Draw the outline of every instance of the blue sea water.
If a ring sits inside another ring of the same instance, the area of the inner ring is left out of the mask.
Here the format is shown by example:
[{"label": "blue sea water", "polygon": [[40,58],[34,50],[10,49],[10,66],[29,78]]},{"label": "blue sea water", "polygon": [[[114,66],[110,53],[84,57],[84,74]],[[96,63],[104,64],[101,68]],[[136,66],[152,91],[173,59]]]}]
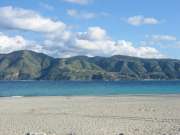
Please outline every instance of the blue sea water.
[{"label": "blue sea water", "polygon": [[180,81],[113,81],[61,81],[0,81],[0,97],[19,96],[104,96],[119,95],[126,94],[131,95],[162,94],[180,94]]}]

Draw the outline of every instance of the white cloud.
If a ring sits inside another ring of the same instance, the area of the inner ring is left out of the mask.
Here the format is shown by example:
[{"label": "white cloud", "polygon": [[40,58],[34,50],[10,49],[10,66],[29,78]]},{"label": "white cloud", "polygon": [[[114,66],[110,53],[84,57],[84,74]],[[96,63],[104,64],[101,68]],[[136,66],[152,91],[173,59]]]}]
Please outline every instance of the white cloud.
[{"label": "white cloud", "polygon": [[149,37],[155,42],[168,41],[175,41],[178,39],[174,36],[170,35],[153,35]]},{"label": "white cloud", "polygon": [[79,55],[94,56],[105,56],[120,55],[124,55],[140,57],[147,58],[160,58],[165,57],[158,50],[152,47],[146,47],[148,46],[142,47],[135,47],[132,42],[127,41],[123,40],[115,41],[110,38],[107,34],[106,30],[103,29],[99,27],[91,27],[85,32],[72,33],[66,41],[62,40],[60,37],[55,39],[50,39],[46,40],[43,46],[44,46],[43,50],[47,50],[48,54],[58,57],[67,57]]},{"label": "white cloud", "polygon": [[135,47],[134,48],[133,43],[124,40],[114,41],[107,36],[109,35],[106,35],[106,31],[103,29],[99,27],[90,27],[87,32],[81,33],[80,32],[80,36],[78,35],[75,41],[75,46],[77,49],[78,50],[83,50],[84,54],[82,55],[97,56],[97,55],[104,56],[121,55],[135,56],[140,57],[151,58],[155,58],[164,57],[157,49],[150,47]]},{"label": "white cloud", "polygon": [[93,19],[93,18],[97,17],[97,14],[89,12],[80,12],[74,9],[68,9],[67,12],[68,15],[72,17],[86,19]]},{"label": "white cloud", "polygon": [[146,25],[154,25],[159,23],[160,21],[155,18],[151,17],[149,17],[139,16],[141,15],[137,16],[129,17],[127,20],[128,23],[135,26]]},{"label": "white cloud", "polygon": [[173,49],[177,48],[175,49],[179,49],[180,47],[180,42],[176,36],[170,35],[146,35],[146,40],[141,42],[141,45],[146,46],[157,46],[161,48],[166,49],[168,50],[169,48]]},{"label": "white cloud", "polygon": [[28,10],[20,8],[14,8],[10,6],[6,7],[1,7],[0,10],[0,27],[5,27],[11,29],[15,29],[31,31],[38,32],[44,32],[46,33],[58,31],[63,31],[66,29],[66,25],[63,22],[59,21],[55,21],[49,18],[46,18],[39,15],[38,13],[31,10]]},{"label": "white cloud", "polygon": [[68,30],[67,25],[60,21],[54,21],[50,18],[46,18],[33,11],[19,8],[7,7],[1,7],[0,10],[1,14],[0,15],[0,27],[20,30],[31,31],[38,33],[44,33],[44,41],[40,43],[37,41],[31,41],[19,35],[15,36],[8,36],[2,33],[1,32],[0,39],[0,53],[5,53],[17,50],[28,49],[35,51],[46,53],[52,56],[59,57],[66,57],[78,55],[97,56],[125,55],[141,57],[150,58],[158,58],[163,56],[157,49],[150,47],[135,47],[132,42],[127,41],[123,40],[115,41],[110,38],[105,30],[100,27],[91,27],[85,32],[73,32]]},{"label": "white cloud", "polygon": [[106,31],[103,29],[99,27],[89,27],[87,32],[81,33],[83,32],[79,32],[77,35],[78,38],[80,39],[93,41],[100,40],[98,41],[104,40],[108,38],[107,35]]},{"label": "white cloud", "polygon": [[159,46],[164,48],[170,46],[176,46],[176,45],[178,41],[176,36],[168,35],[146,35],[146,37],[145,41],[143,41],[142,40],[141,45],[147,46],[151,46],[154,45]]},{"label": "white cloud", "polygon": [[175,47],[176,48],[180,48],[180,41],[177,41]]},{"label": "white cloud", "polygon": [[20,8],[16,8],[10,6],[6,7],[1,7],[0,10],[0,27],[11,29],[27,31],[31,31],[39,33],[43,33],[45,37],[46,38],[50,40],[57,40],[61,42],[65,42],[69,37],[71,32],[70,33],[67,27],[68,27],[66,24],[61,21],[55,21],[49,18],[46,18],[38,14],[37,12],[30,10]]},{"label": "white cloud", "polygon": [[54,8],[52,5],[42,2],[40,2],[40,6],[46,9],[51,11],[55,9]]},{"label": "white cloud", "polygon": [[109,16],[109,13],[104,12],[98,13],[89,12],[74,10],[76,9],[68,9],[67,12],[68,15],[75,18],[82,19],[91,19],[99,17],[104,17]]},{"label": "white cloud", "polygon": [[13,51],[22,50],[32,50],[37,52],[41,52],[43,51],[42,46],[41,46],[37,44],[33,41],[31,41],[24,39],[24,37],[18,35],[13,37],[12,35],[11,37],[6,35],[2,33],[0,33],[0,53],[9,53]]},{"label": "white cloud", "polygon": [[73,3],[83,5],[90,3],[92,0],[63,0],[70,3]]}]

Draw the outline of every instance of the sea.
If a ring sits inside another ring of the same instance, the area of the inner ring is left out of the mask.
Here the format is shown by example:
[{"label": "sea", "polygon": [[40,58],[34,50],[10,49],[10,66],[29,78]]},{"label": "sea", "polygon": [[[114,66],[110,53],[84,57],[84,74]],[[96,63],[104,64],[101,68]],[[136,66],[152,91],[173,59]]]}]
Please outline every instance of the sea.
[{"label": "sea", "polygon": [[144,81],[0,81],[0,97],[26,97],[35,96],[108,96],[127,95],[143,95],[162,94],[160,95],[169,94],[180,94],[180,81],[155,81],[148,80]]}]

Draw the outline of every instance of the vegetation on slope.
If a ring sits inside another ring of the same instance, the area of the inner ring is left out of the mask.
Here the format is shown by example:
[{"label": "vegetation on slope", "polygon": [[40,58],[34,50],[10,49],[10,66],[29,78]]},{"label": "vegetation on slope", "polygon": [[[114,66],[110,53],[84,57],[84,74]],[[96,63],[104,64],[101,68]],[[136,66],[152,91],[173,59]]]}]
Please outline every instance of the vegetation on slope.
[{"label": "vegetation on slope", "polygon": [[93,57],[79,56],[68,58],[62,58],[56,59],[41,53],[31,52],[33,51],[22,50],[24,51],[17,51],[12,53],[6,54],[0,54],[0,80],[135,80],[154,79],[165,80],[180,79],[180,60],[166,59],[145,59],[133,57],[125,56],[121,56],[119,55],[106,58],[104,57]]}]

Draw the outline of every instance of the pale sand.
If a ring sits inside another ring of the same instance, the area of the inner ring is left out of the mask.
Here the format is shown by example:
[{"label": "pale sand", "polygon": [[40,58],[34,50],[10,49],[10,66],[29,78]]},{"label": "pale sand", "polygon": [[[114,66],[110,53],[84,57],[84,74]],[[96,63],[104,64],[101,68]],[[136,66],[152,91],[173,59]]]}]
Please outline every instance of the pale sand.
[{"label": "pale sand", "polygon": [[28,131],[37,132],[44,132],[48,135],[67,135],[73,133],[76,135],[117,135],[122,132],[125,135],[180,135],[180,96],[119,96],[117,97],[37,97],[15,98],[0,98],[0,135],[25,135]]}]

